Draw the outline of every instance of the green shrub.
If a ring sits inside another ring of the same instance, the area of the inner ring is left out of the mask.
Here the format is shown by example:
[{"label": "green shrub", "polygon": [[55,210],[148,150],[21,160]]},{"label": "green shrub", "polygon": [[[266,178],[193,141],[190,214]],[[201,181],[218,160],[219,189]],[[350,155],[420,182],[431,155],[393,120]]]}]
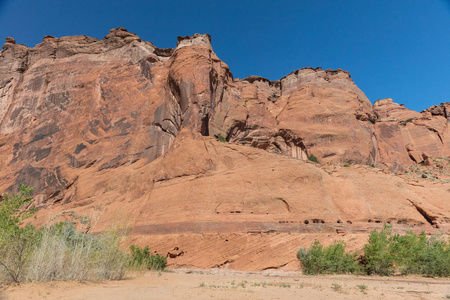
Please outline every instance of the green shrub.
[{"label": "green shrub", "polygon": [[428,239],[426,251],[424,252],[422,257],[416,263],[420,263],[421,267],[421,273],[427,276],[444,277],[450,277],[450,241],[445,241],[435,236]]},{"label": "green shrub", "polygon": [[19,193],[10,195],[4,194],[3,199],[0,203],[0,268],[1,274],[0,279],[4,280],[8,278],[17,284],[22,281],[25,275],[27,265],[33,252],[33,248],[39,240],[40,236],[33,225],[21,226],[23,221],[34,214],[35,209],[27,209],[33,202],[31,195],[34,188],[22,184],[19,188]]},{"label": "green shrub", "polygon": [[148,245],[143,249],[132,244],[129,249],[130,249],[130,266],[137,268],[143,267],[151,270],[155,270],[159,271],[164,269],[167,262],[167,258],[156,254],[150,254]]},{"label": "green shrub", "polygon": [[226,143],[227,142],[226,138],[221,135],[218,135],[217,138],[219,141]]},{"label": "green shrub", "polygon": [[364,255],[366,263],[365,269],[368,274],[391,275],[396,270],[404,274],[421,274],[427,276],[450,276],[450,242],[443,241],[439,236],[434,236],[427,238],[424,232],[416,234],[409,230],[405,235],[392,234],[389,226],[385,226],[381,232],[374,231],[370,234],[369,243],[364,246]]},{"label": "green shrub", "polygon": [[426,236],[424,232],[418,235],[409,231],[403,236],[397,234],[392,237],[390,248],[391,253],[398,253],[397,257],[394,257],[395,263],[402,274],[409,274],[413,273],[417,274],[422,273],[422,257],[424,257],[427,246],[427,240]]},{"label": "green shrub", "polygon": [[150,258],[149,269],[159,271],[164,270],[167,263],[167,258],[163,256],[159,255],[155,254],[157,255],[152,255]]},{"label": "green shrub", "polygon": [[392,275],[396,271],[402,274],[419,274],[427,276],[442,277],[450,276],[450,241],[446,241],[439,236],[433,236],[429,238],[424,233],[416,234],[409,230],[405,235],[392,234],[390,226],[385,225],[381,231],[373,230],[370,234],[368,242],[363,248],[363,254],[361,258],[357,259],[356,254],[351,254],[345,253],[345,243],[336,241],[334,245],[324,248],[316,240],[309,249],[300,248],[297,255],[302,264],[304,273],[309,274],[342,273],[354,273],[363,272],[369,275],[374,274],[386,276]]},{"label": "green shrub", "polygon": [[318,161],[317,157],[315,157],[312,153],[309,157],[308,155],[308,160],[313,162],[318,163]]},{"label": "green shrub", "polygon": [[364,258],[365,270],[367,274],[391,275],[393,271],[393,264],[394,260],[391,251],[390,247],[391,239],[391,232],[388,226],[385,226],[383,230],[379,232],[374,229],[370,234],[368,243],[364,245],[363,249],[364,253]]},{"label": "green shrub", "polygon": [[130,264],[133,266],[138,266],[147,265],[147,261],[148,261],[151,255],[149,252],[149,248],[147,245],[146,247],[142,249],[132,244],[129,248],[131,253],[130,254]]},{"label": "green shrub", "polygon": [[309,249],[300,248],[297,254],[298,259],[302,262],[302,269],[305,274],[313,275],[320,274],[332,274],[353,273],[357,273],[361,270],[356,261],[358,255],[354,254],[345,253],[345,245],[342,241],[336,242],[328,247],[323,248],[323,246],[316,240]]},{"label": "green shrub", "polygon": [[433,236],[428,239],[423,231],[421,234],[415,234],[411,231],[409,231],[404,235],[393,235],[390,247],[396,267],[402,274],[422,274],[428,276],[450,276],[450,244],[441,239],[437,236]]},{"label": "green shrub", "polygon": [[409,118],[404,121],[400,121],[399,123],[400,125],[404,125],[414,120],[417,120],[417,118]]},{"label": "green shrub", "polygon": [[78,231],[74,223],[68,222],[62,222],[49,226],[45,226],[39,230],[31,225],[22,226],[23,221],[34,214],[36,210],[30,207],[33,202],[31,195],[33,188],[21,184],[18,194],[3,195],[4,200],[0,202],[0,281],[20,283],[30,281],[67,280],[78,280],[121,279],[124,275],[125,269],[128,264],[128,257],[126,253],[119,251],[119,244],[125,233],[118,228],[106,231],[100,234],[94,235]]}]

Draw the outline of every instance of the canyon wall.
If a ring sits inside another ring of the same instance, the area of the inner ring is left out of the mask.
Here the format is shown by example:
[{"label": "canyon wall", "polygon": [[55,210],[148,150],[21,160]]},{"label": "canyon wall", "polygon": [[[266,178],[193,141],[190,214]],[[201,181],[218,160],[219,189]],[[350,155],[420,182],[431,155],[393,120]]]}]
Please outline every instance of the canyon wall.
[{"label": "canyon wall", "polygon": [[[300,69],[274,82],[256,75],[241,79],[234,78],[228,66],[213,52],[210,36],[197,34],[189,37],[179,37],[175,49],[161,49],[122,28],[116,28],[101,40],[84,36],[44,37],[43,42],[31,48],[16,43],[13,38],[7,38],[0,54],[0,192],[13,192],[21,182],[34,187],[39,223],[44,224],[52,216],[74,211],[79,214],[100,213],[99,228],[126,220],[133,231],[128,243],[149,244],[161,253],[181,247],[186,255],[173,255],[172,264],[205,267],[230,265],[242,269],[263,269],[287,264],[295,259],[295,248],[316,238],[328,240],[340,237],[357,246],[363,240],[356,235],[386,222],[396,225],[398,230],[439,228],[447,230],[450,219],[450,128],[450,102],[434,106],[420,113],[408,109],[390,99],[379,100],[372,104],[344,70]],[[282,247],[293,250],[274,258]],[[317,165],[307,160],[311,156],[317,157]]]}]

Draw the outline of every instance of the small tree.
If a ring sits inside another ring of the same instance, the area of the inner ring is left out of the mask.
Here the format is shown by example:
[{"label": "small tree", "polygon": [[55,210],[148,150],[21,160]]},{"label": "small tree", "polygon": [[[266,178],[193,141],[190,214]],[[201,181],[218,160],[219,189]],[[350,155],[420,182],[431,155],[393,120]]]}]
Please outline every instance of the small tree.
[{"label": "small tree", "polygon": [[22,183],[19,188],[19,193],[10,195],[6,194],[3,195],[3,201],[0,202],[0,267],[3,268],[13,281],[17,283],[21,281],[24,270],[32,252],[33,248],[39,237],[34,226],[30,225],[22,226],[23,221],[33,215],[37,211],[29,206],[33,203],[31,195],[34,189],[33,187],[28,187]]},{"label": "small tree", "polygon": [[391,226],[385,224],[383,230],[379,232],[374,229],[370,234],[368,243],[364,245],[363,251],[364,249],[365,269],[368,275],[375,274],[387,276],[392,274],[394,270],[394,258],[390,249],[392,241]]}]

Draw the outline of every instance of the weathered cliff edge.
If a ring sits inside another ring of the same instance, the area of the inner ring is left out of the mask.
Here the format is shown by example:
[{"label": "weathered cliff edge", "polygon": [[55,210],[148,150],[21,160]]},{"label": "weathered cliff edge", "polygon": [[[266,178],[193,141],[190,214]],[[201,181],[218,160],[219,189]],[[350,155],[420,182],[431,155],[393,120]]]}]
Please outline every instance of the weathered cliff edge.
[{"label": "weathered cliff edge", "polygon": [[[202,267],[228,267],[251,270],[280,267],[295,262],[296,249],[318,237],[326,243],[340,237],[355,247],[362,243],[367,230],[388,221],[397,230],[447,230],[450,219],[450,185],[448,179],[450,147],[450,102],[434,106],[420,113],[409,110],[390,99],[377,100],[373,106],[346,71],[303,68],[275,81],[256,76],[235,80],[227,65],[213,53],[210,35],[179,37],[175,49],[160,49],[121,28],[116,28],[101,40],[83,36],[57,38],[46,36],[41,44],[29,48],[8,37],[0,53],[0,192],[12,191],[20,182],[36,187],[39,223],[47,222],[49,215],[73,211],[79,214],[101,213],[98,229],[126,219],[133,232],[126,243],[149,244],[161,254],[178,247],[169,264]],[[320,164],[307,162],[310,155],[317,157]],[[352,164],[349,168],[341,167],[345,163]]]}]

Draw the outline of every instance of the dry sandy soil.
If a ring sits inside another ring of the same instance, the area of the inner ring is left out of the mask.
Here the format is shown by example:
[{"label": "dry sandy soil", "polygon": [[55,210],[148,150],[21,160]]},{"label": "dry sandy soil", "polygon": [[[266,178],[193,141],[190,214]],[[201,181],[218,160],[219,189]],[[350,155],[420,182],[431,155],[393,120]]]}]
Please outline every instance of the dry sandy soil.
[{"label": "dry sandy soil", "polygon": [[450,299],[450,280],[415,277],[396,277],[340,276],[306,276],[295,273],[280,272],[260,273],[235,272],[223,270],[202,271],[176,270],[160,273],[149,272],[139,276],[131,276],[127,279],[120,281],[108,281],[92,283],[67,282],[33,283],[2,288],[0,299],[105,299]]}]

